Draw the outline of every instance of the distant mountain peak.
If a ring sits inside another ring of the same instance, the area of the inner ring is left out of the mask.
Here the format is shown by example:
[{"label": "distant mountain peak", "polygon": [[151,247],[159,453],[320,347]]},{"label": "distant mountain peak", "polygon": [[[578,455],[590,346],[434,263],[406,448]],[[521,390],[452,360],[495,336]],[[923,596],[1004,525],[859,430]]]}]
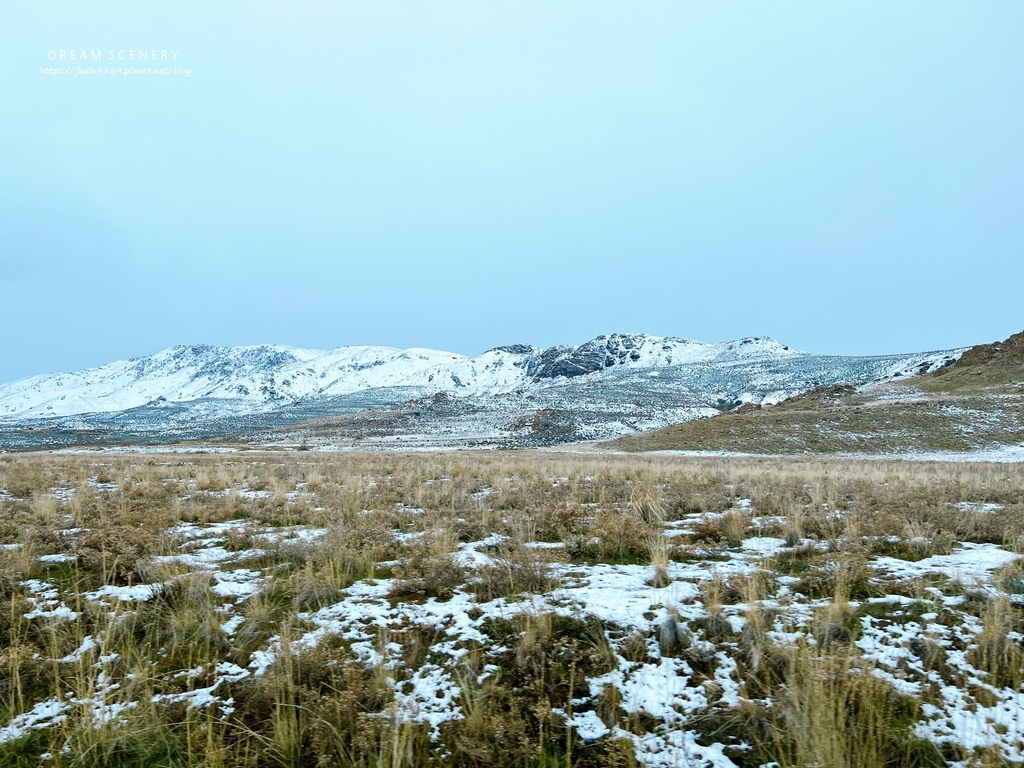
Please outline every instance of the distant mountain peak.
[{"label": "distant mountain peak", "polygon": [[[272,345],[226,347],[203,344],[177,345],[148,356],[76,372],[38,376],[0,386],[0,422],[124,413],[159,406],[159,414],[144,417],[159,424],[160,414],[192,412],[194,420],[272,413],[286,407],[330,413],[332,408],[365,408],[446,393],[458,400],[512,396],[554,398],[578,385],[617,392],[613,399],[626,412],[645,408],[646,402],[678,402],[673,419],[689,418],[724,403],[757,401],[791,395],[823,383],[860,383],[905,375],[904,371],[932,365],[939,353],[881,358],[830,358],[797,352],[769,337],[757,336],[716,343],[638,333],[618,332],[600,335],[582,344],[540,348],[521,343],[496,347],[476,358],[432,349],[399,349],[377,346],[346,346],[324,351]],[[563,407],[571,410],[584,405],[575,394]],[[626,416],[616,429],[629,429]]]}]

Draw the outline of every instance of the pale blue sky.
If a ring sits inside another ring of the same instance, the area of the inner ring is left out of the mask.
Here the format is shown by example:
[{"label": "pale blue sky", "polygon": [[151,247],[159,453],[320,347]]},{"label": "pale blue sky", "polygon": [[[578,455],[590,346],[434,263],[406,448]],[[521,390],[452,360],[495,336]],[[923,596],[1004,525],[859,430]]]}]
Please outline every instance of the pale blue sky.
[{"label": "pale blue sky", "polygon": [[[619,329],[714,340],[768,334],[803,350],[857,354],[923,350],[994,340],[1024,327],[1024,2],[524,2],[91,2],[2,0],[0,18],[0,380],[95,365],[180,343],[427,346],[474,354],[494,345],[576,343]],[[192,76],[49,76],[48,50],[173,49]]]}]

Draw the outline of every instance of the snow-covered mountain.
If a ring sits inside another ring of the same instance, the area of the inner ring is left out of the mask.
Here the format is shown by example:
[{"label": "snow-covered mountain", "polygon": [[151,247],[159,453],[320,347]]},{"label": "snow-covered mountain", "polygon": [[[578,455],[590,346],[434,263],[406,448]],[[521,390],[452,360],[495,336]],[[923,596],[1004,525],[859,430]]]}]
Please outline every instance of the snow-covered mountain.
[{"label": "snow-covered mountain", "polygon": [[146,357],[117,362],[78,372],[36,376],[0,386],[0,418],[17,419],[121,411],[159,402],[185,403],[207,398],[235,401],[254,411],[311,398],[333,397],[371,389],[413,387],[460,394],[493,394],[531,387],[550,379],[591,374],[616,366],[628,368],[655,368],[686,364],[746,360],[799,354],[771,339],[755,338],[718,344],[644,335],[618,334],[603,336],[577,347],[559,346],[541,350],[525,345],[502,346],[475,357],[428,349],[400,349],[372,346],[352,346],[323,351],[280,346],[221,347],[202,345],[172,347]]},{"label": "snow-covered mountain", "polygon": [[[502,346],[473,357],[438,350],[353,346],[324,351],[278,346],[220,347],[201,345],[173,347],[151,355],[77,372],[36,376],[0,386],[0,421],[10,426],[30,423],[79,429],[111,428],[175,433],[175,424],[219,421],[215,433],[236,431],[226,421],[262,416],[266,424],[385,407],[440,394],[494,412],[496,420],[520,417],[531,409],[595,414],[595,420],[615,422],[599,432],[618,433],[707,414],[742,403],[777,400],[824,383],[859,384],[917,374],[952,362],[962,350],[879,357],[827,357],[795,351],[771,338],[757,337],[717,344],[641,334],[611,334],[580,345],[541,349],[526,345]],[[632,408],[643,410],[647,417],[631,422],[621,416]]]}]

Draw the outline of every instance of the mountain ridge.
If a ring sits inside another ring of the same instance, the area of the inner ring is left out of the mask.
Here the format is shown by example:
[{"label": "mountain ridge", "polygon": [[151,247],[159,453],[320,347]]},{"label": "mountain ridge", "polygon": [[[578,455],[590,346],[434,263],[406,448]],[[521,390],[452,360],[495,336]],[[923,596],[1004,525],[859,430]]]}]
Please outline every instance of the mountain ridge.
[{"label": "mountain ridge", "polygon": [[[618,333],[599,337],[580,345],[558,345],[544,349],[522,344],[499,346],[474,357],[440,350],[363,345],[351,345],[322,350],[276,345],[217,346],[202,344],[172,346],[150,355],[117,361],[85,370],[33,376],[0,385],[0,419],[14,420],[37,417],[120,411],[160,401],[187,402],[204,397],[250,400],[254,406],[355,392],[382,386],[432,386],[439,391],[455,390],[505,392],[540,380],[585,375],[619,365],[648,367],[788,353],[799,354],[771,338],[753,337],[727,342],[701,342],[675,337]],[[138,392],[138,382],[159,377],[165,380]]]},{"label": "mountain ridge", "polygon": [[296,424],[313,424],[328,444],[332,428],[345,440],[408,438],[427,446],[454,441],[484,441],[493,446],[540,445],[609,438],[727,411],[749,403],[773,403],[822,385],[858,385],[898,379],[951,365],[964,350],[947,350],[887,356],[827,356],[797,351],[770,337],[754,336],[727,342],[705,342],[646,334],[613,333],[579,344],[540,348],[521,343],[496,347],[474,357],[432,349],[354,345],[319,351],[282,345],[219,346],[177,345],[152,354],[80,371],[34,376],[0,386],[0,448],[23,449],[73,444],[204,439],[305,439]]}]

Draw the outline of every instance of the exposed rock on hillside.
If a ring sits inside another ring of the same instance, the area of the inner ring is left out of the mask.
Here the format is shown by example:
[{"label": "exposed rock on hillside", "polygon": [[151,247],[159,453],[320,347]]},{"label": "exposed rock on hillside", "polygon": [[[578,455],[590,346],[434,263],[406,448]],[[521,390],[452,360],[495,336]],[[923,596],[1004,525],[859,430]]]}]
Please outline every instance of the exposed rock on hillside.
[{"label": "exposed rock on hillside", "polygon": [[1009,337],[1004,341],[978,345],[967,350],[955,364],[959,367],[970,367],[988,364],[1007,365],[1024,365],[1024,330]]}]

